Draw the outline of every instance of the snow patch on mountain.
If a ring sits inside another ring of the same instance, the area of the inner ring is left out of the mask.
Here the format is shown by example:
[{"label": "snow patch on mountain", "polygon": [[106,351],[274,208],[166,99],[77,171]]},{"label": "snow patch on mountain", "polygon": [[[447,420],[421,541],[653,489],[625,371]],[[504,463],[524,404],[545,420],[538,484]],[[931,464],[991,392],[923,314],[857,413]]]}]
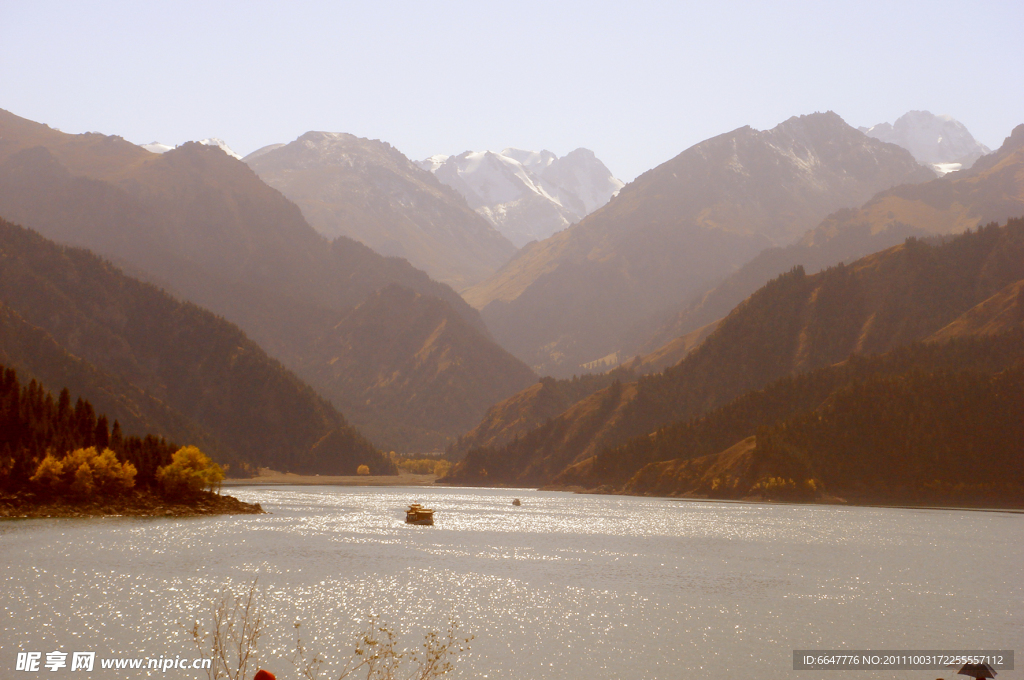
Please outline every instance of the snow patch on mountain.
[{"label": "snow patch on mountain", "polygon": [[200,144],[219,147],[221,149],[228,155],[241,161],[242,156],[231,149],[224,140],[217,138],[208,138],[199,141]]},{"label": "snow patch on mountain", "polygon": [[148,144],[139,145],[144,149],[153,153],[161,154],[173,149],[174,147],[155,141]]},{"label": "snow patch on mountain", "polygon": [[978,158],[991,152],[989,148],[977,141],[964,125],[948,115],[936,115],[926,111],[911,111],[898,118],[894,124],[882,123],[869,128],[859,128],[862,132],[881,141],[898,145],[910,151],[917,161],[931,168],[940,176],[952,171],[969,168]]},{"label": "snow patch on mountain", "polygon": [[433,173],[438,179],[463,195],[469,204],[518,247],[534,240],[542,240],[576,222],[608,202],[624,186],[590,150],[580,148],[560,158],[550,151],[532,151],[513,148],[507,148],[498,153],[489,151],[468,151],[456,156],[436,155],[416,163],[419,167]]}]

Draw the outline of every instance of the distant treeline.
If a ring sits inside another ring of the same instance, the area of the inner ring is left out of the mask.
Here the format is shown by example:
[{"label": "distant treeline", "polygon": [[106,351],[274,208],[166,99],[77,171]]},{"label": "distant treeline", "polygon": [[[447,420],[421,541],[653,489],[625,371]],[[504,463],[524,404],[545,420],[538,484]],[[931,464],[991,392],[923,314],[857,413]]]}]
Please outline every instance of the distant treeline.
[{"label": "distant treeline", "polygon": [[[1019,329],[995,336],[958,338],[947,343],[916,343],[873,358],[854,355],[841,364],[782,379],[698,418],[673,424],[599,454],[577,479],[564,476],[563,482],[612,484],[635,493],[698,494],[728,498],[757,494],[780,497],[818,496],[822,491],[862,498],[917,500],[992,496],[1024,499],[1024,331]],[[715,460],[713,455],[754,434],[757,442],[748,460]],[[697,460],[708,457],[704,465],[666,465],[667,461]]]}]

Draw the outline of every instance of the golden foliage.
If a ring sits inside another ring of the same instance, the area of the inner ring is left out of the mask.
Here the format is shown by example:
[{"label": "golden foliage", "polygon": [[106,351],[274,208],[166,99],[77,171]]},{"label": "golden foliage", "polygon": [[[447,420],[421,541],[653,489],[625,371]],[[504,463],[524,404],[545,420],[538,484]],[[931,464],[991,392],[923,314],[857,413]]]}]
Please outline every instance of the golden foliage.
[{"label": "golden foliage", "polygon": [[370,475],[370,469],[368,465],[363,464],[358,466],[357,471],[357,475]]},{"label": "golden foliage", "polygon": [[156,475],[157,483],[164,494],[171,497],[195,495],[204,489],[217,489],[225,477],[222,468],[212,461],[195,446],[185,446],[173,454],[171,463],[158,469]]},{"label": "golden foliage", "polygon": [[81,497],[96,493],[107,495],[122,493],[134,487],[137,470],[131,462],[119,462],[114,452],[108,448],[98,452],[95,447],[77,449],[60,459],[49,453],[39,464],[30,480],[57,494],[70,494]]}]

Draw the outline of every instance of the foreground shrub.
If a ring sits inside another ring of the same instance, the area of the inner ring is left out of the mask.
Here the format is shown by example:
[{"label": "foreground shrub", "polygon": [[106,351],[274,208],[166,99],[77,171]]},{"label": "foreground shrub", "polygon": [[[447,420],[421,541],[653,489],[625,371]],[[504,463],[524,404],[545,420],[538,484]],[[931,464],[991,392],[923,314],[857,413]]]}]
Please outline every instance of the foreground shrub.
[{"label": "foreground shrub", "polygon": [[[296,639],[291,661],[300,677],[306,680],[344,680],[363,676],[369,680],[434,680],[453,673],[459,660],[469,652],[474,635],[463,635],[456,619],[450,616],[446,630],[427,630],[418,649],[400,649],[396,627],[382,624],[378,616],[370,614],[365,628],[357,637],[350,657],[332,660],[307,648],[300,635],[301,622],[293,623]],[[249,669],[261,665],[268,668],[276,662],[274,651],[261,650],[260,643],[275,618],[265,616],[267,609],[266,592],[258,588],[256,578],[249,585],[234,589],[226,586],[211,603],[209,616],[194,622],[188,630],[201,656],[211,660],[211,667],[205,669],[209,679],[247,680],[252,677]]]},{"label": "foreground shrub", "polygon": [[198,495],[203,489],[217,489],[225,477],[222,468],[212,461],[195,446],[185,446],[173,454],[171,463],[158,469],[156,473],[157,484],[165,496],[176,498]]}]

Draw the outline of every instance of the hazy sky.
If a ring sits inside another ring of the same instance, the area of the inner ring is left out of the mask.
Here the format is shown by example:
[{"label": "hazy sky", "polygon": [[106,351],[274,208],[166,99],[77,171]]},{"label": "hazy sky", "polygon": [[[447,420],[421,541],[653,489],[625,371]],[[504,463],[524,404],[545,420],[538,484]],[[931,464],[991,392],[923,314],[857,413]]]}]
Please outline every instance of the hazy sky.
[{"label": "hazy sky", "polygon": [[566,153],[580,145],[594,150],[617,176],[627,181],[703,139],[746,125],[766,129],[793,115],[833,109],[853,126],[891,121],[912,108],[950,114],[967,125],[980,141],[995,148],[1024,117],[1024,2],[869,1],[757,2],[487,2],[253,2],[93,2],[0,0],[0,108],[69,132],[99,131],[137,142],[175,143],[218,136],[243,155],[267,144],[289,141],[310,129],[348,132],[387,141],[412,158],[510,146]]}]

